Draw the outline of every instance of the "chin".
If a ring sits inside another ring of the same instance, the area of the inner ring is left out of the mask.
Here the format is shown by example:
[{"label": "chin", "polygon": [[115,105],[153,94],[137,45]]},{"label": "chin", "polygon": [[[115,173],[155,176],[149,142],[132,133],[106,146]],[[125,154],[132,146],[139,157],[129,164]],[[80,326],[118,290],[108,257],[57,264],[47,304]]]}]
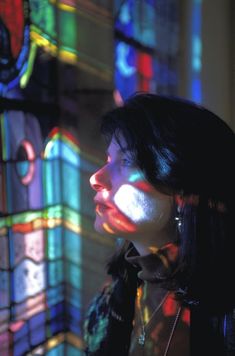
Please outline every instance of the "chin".
[{"label": "chin", "polygon": [[108,229],[104,227],[108,224],[104,224],[106,223],[102,221],[100,221],[96,219],[94,225],[94,229],[99,233],[107,235],[112,235],[114,234],[114,230],[113,232],[112,230],[108,228]]}]

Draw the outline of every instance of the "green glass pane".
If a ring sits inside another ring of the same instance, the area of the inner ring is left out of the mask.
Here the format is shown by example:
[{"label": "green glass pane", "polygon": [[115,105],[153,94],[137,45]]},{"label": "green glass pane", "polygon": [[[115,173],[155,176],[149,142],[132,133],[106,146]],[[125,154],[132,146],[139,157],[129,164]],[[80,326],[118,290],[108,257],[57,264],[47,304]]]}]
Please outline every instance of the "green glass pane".
[{"label": "green glass pane", "polygon": [[59,23],[60,29],[60,40],[63,46],[68,48],[75,49],[77,44],[77,24],[76,13],[72,12],[60,11],[60,19]]},{"label": "green glass pane", "polygon": [[30,0],[30,12],[31,22],[50,38],[51,37],[55,39],[56,37],[56,20],[55,22],[56,16],[55,18],[56,14],[55,8],[54,6],[50,4],[48,0],[42,0],[38,1]]}]

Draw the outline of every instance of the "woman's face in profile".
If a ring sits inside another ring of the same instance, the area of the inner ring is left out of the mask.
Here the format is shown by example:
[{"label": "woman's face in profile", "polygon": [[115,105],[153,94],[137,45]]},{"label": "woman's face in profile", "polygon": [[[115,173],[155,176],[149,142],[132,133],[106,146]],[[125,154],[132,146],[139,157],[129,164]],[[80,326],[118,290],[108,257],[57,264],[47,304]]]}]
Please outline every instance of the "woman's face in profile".
[{"label": "woman's face in profile", "polygon": [[113,137],[107,151],[107,163],[99,170],[91,176],[90,181],[92,188],[97,192],[94,199],[96,207],[95,229],[99,232],[104,233],[104,232],[127,238],[130,236],[130,241],[134,235],[136,236],[145,234],[154,236],[158,233],[162,233],[168,230],[170,221],[172,223],[172,213],[173,197],[160,193],[149,183],[148,183],[140,169],[135,164],[127,147],[125,140],[121,137],[122,149]]}]

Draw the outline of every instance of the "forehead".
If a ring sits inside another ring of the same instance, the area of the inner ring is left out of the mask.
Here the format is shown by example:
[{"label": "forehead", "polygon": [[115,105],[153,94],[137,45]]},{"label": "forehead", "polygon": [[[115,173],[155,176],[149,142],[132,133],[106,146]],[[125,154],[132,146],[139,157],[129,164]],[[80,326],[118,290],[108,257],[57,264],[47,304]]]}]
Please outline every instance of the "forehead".
[{"label": "forehead", "polygon": [[130,150],[128,149],[127,144],[127,143],[123,136],[121,135],[118,136],[118,142],[117,139],[113,136],[112,138],[109,145],[107,150],[107,154],[111,155],[115,154],[119,154],[124,153]]}]

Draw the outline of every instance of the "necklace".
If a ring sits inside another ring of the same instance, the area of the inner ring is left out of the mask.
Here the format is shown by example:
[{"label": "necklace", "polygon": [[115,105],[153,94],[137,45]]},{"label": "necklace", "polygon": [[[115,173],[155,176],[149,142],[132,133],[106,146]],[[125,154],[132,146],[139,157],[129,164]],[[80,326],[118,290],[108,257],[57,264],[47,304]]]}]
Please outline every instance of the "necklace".
[{"label": "necklace", "polygon": [[138,338],[138,343],[142,346],[144,346],[146,337],[146,331],[150,323],[154,316],[164,303],[170,292],[168,291],[153,312],[150,318],[146,324],[144,324],[143,316],[142,314],[140,300],[141,296],[141,292],[140,287],[137,291],[137,304],[140,314],[141,328],[141,332]]},{"label": "necklace", "polygon": [[[146,324],[144,324],[143,316],[141,311],[140,298],[140,290],[138,290],[137,293],[137,300],[140,313],[141,328],[141,332],[138,338],[138,342],[143,348],[145,344],[145,342],[147,329],[153,317],[165,302],[170,292],[168,291],[163,298],[152,314],[150,318]],[[173,324],[168,341],[167,342],[166,348],[164,352],[164,356],[167,356],[171,341],[177,325],[181,311],[182,307],[180,306],[179,305]]]}]

